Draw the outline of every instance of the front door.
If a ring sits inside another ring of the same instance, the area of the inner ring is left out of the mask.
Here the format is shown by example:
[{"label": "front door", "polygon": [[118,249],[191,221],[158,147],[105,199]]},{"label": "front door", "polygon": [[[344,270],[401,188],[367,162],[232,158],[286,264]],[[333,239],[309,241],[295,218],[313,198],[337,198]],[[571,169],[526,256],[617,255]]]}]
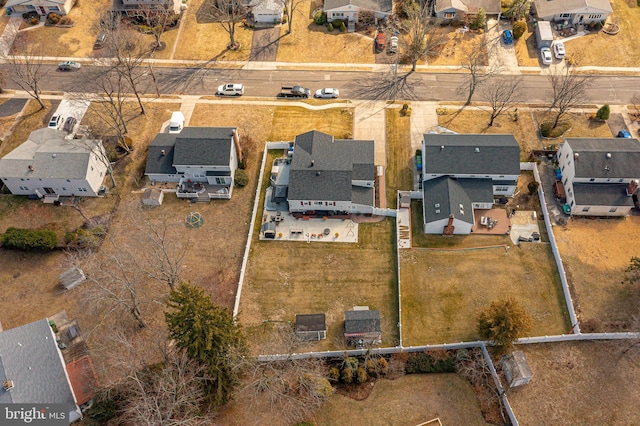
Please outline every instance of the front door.
[{"label": "front door", "polygon": [[46,9],[42,6],[38,6],[38,10],[40,15],[43,16],[47,15]]}]

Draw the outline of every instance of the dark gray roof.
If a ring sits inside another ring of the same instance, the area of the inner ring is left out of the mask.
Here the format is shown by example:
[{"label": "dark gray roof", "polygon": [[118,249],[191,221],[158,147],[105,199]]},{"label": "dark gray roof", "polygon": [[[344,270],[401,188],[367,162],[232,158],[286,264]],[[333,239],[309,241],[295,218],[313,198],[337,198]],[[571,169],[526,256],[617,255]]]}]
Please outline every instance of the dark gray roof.
[{"label": "dark gray roof", "polygon": [[378,310],[354,310],[354,311],[345,311],[345,334],[352,334],[376,332],[380,332],[380,314]]},{"label": "dark gray roof", "polygon": [[351,201],[353,191],[360,191],[351,185],[353,180],[364,180],[373,181],[375,177],[374,154],[374,141],[346,140],[335,139],[330,135],[316,131],[311,131],[306,133],[296,136],[292,161],[289,173],[289,183],[288,198],[295,200]]},{"label": "dark gray roof", "polygon": [[178,165],[228,166],[230,158],[233,141],[233,131],[236,129],[232,127],[186,127],[177,135],[175,146],[173,164]]},{"label": "dark gray roof", "polygon": [[71,410],[75,405],[75,400],[66,373],[62,356],[57,347],[55,336],[46,318],[38,321],[8,330],[0,332],[0,382],[7,380],[13,380],[14,388],[9,391],[0,390],[0,404],[13,403],[68,403]]},{"label": "dark gray roof", "polygon": [[325,313],[319,314],[300,314],[296,315],[295,332],[321,331],[326,331],[326,324]]},{"label": "dark gray roof", "polygon": [[[457,179],[458,184],[464,189],[472,203],[475,202],[492,203],[494,199],[493,194],[493,185],[499,185],[499,183],[490,179],[476,179],[468,178],[470,179],[463,178],[465,179]],[[515,182],[509,182],[507,183],[513,185]]]},{"label": "dark gray roof", "polygon": [[605,206],[633,206],[633,202],[632,197],[626,195],[626,189],[629,184],[622,184],[618,183],[614,184],[604,183],[573,183],[573,189],[576,205]]},{"label": "dark gray roof", "polygon": [[[448,218],[452,213],[455,218],[468,223],[474,223],[471,200],[465,189],[459,182],[452,178],[444,176],[435,179],[431,179],[423,182],[423,207],[424,223],[429,223]],[[481,179],[486,183],[488,180],[490,186],[490,180]],[[465,182],[470,189],[471,183]],[[460,205],[463,206],[461,210]]]},{"label": "dark gray roof", "polygon": [[327,11],[338,8],[341,8],[350,4],[359,7],[360,9],[364,9],[368,10],[391,13],[393,6],[393,0],[325,0],[324,5],[324,10]]},{"label": "dark gray roof", "polygon": [[[574,152],[579,154],[578,159],[574,161],[575,165],[575,176],[579,178],[640,178],[640,143],[637,139],[617,138],[570,138],[565,140]],[[611,158],[607,158],[607,153],[611,153]]]},{"label": "dark gray roof", "polygon": [[176,140],[176,134],[170,134],[162,133],[157,135],[148,147],[148,153],[145,174],[175,174],[176,170],[173,165],[174,147]]},{"label": "dark gray roof", "polygon": [[519,146],[513,135],[449,134],[424,134],[423,165],[425,174],[443,174],[520,175],[520,164],[519,160],[520,150]]},{"label": "dark gray roof", "polygon": [[354,204],[370,206],[375,206],[375,193],[374,188],[354,186],[352,187],[351,202]]}]

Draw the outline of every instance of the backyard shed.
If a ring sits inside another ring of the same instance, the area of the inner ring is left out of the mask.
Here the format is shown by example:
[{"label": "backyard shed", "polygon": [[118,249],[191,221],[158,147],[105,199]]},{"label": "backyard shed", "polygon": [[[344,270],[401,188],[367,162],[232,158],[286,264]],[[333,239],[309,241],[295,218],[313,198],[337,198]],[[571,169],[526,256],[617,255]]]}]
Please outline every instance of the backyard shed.
[{"label": "backyard shed", "polygon": [[514,351],[510,354],[503,356],[501,360],[507,381],[510,388],[526,385],[532,380],[532,372],[522,351]]},{"label": "backyard shed", "polygon": [[161,190],[154,188],[147,188],[144,193],[143,200],[143,204],[147,206],[159,206],[163,203],[164,194]]},{"label": "backyard shed", "polygon": [[62,273],[59,277],[61,284],[65,290],[69,290],[86,280],[86,276],[81,269],[74,267]]},{"label": "backyard shed", "polygon": [[296,337],[302,340],[317,340],[326,339],[326,318],[324,313],[318,314],[300,314],[296,315],[295,330]]},{"label": "backyard shed", "polygon": [[272,222],[266,222],[262,224],[261,229],[262,234],[265,239],[275,239],[276,233],[276,223]]},{"label": "backyard shed", "polygon": [[354,345],[360,347],[367,345],[381,344],[380,314],[378,310],[369,310],[368,307],[354,307],[353,310],[345,312],[345,331],[344,335],[347,345]]}]

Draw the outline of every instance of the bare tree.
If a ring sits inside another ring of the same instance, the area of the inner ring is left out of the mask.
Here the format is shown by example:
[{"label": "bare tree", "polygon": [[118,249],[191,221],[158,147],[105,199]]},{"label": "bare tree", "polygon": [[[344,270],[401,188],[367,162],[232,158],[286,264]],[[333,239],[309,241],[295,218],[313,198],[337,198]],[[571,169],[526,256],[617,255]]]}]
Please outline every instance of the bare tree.
[{"label": "bare tree", "polygon": [[489,104],[490,112],[490,120],[487,126],[493,126],[495,119],[504,112],[508,110],[518,101],[520,94],[520,90],[522,79],[510,77],[506,79],[501,79],[493,78],[481,87],[481,97]]},{"label": "bare tree", "polygon": [[572,109],[584,103],[591,81],[591,75],[587,74],[579,74],[575,73],[570,65],[565,65],[565,67],[551,68],[546,76],[552,88],[552,102],[549,110],[555,110],[555,116],[552,128],[556,128],[560,120]]},{"label": "bare tree", "polygon": [[230,42],[227,48],[231,50],[238,49],[239,46],[235,39],[236,25],[246,18],[249,10],[244,1],[240,0],[206,0],[203,4],[198,14],[204,18],[213,20],[220,23],[225,31],[228,33]]},{"label": "bare tree", "polygon": [[20,55],[12,56],[5,56],[4,59],[8,65],[8,69],[6,73],[7,77],[16,84],[30,96],[38,102],[40,109],[44,109],[45,106],[41,98],[41,91],[40,84],[43,79],[47,77],[49,69],[44,62],[44,55],[42,49],[33,44],[29,44],[26,42],[19,42],[16,50],[22,53]]},{"label": "bare tree", "polygon": [[512,0],[504,14],[505,17],[515,21],[526,18],[529,13],[531,5],[530,0]]},{"label": "bare tree", "polygon": [[405,5],[406,20],[401,21],[400,26],[403,44],[405,48],[405,56],[408,58],[412,65],[411,71],[415,71],[418,61],[423,58],[427,59],[428,57],[437,55],[439,50],[447,41],[447,37],[445,33],[439,30],[439,22],[431,20],[430,10],[426,4],[422,7],[415,3],[410,3]]},{"label": "bare tree", "polygon": [[485,39],[477,45],[467,49],[465,52],[464,61],[460,64],[462,69],[468,71],[468,77],[466,82],[460,87],[459,92],[467,94],[467,98],[463,107],[470,104],[476,90],[481,84],[494,75],[500,73],[501,65],[499,62],[490,63],[489,58],[489,50],[496,47]]},{"label": "bare tree", "polygon": [[396,99],[411,100],[417,98],[416,94],[422,88],[422,84],[418,78],[413,78],[413,71],[398,73],[397,66],[393,66],[388,72],[363,79],[357,82],[354,91],[356,97],[370,98],[376,100],[390,100],[395,101]]}]

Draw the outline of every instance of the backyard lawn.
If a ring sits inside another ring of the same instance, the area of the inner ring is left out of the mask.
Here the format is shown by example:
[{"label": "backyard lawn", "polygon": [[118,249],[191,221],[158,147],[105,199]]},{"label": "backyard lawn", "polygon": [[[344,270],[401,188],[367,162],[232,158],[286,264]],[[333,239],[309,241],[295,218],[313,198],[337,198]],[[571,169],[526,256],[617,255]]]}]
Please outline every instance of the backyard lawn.
[{"label": "backyard lawn", "polygon": [[640,301],[640,293],[637,287],[623,282],[625,278],[625,270],[629,265],[632,256],[640,256],[640,216],[630,216],[624,219],[576,219],[569,221],[566,226],[554,228],[554,233],[573,292],[574,304],[583,325],[598,331],[638,330],[636,318]]},{"label": "backyard lawn", "polygon": [[512,297],[519,301],[531,315],[533,326],[528,335],[534,336],[566,333],[569,327],[558,275],[549,246],[544,243],[513,246],[508,236],[500,237],[468,236],[457,239],[432,236],[433,247],[443,247],[438,243],[443,240],[449,249],[453,248],[502,244],[510,246],[507,251],[504,247],[451,251],[433,250],[418,248],[401,251],[401,282],[403,333],[403,344],[410,346],[475,340],[479,338],[476,329],[476,319],[480,310],[495,300]]}]

